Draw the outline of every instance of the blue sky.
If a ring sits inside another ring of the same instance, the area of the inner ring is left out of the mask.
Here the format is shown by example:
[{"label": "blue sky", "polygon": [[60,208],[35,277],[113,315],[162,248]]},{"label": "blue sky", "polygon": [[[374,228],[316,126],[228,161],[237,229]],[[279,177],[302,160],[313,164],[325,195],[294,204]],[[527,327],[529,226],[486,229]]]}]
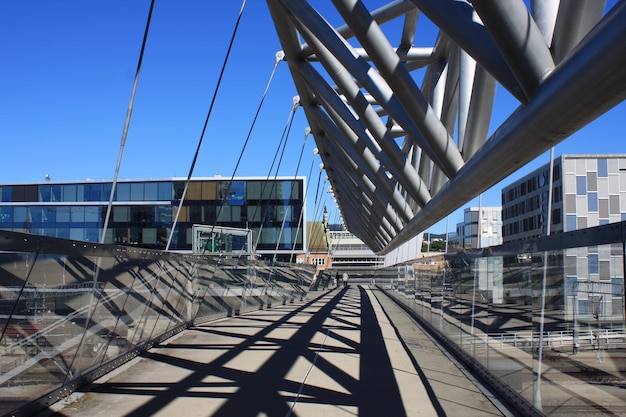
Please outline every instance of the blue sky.
[{"label": "blue sky", "polygon": [[[150,4],[150,0],[72,0],[25,0],[0,2],[0,138],[3,148],[0,170],[0,183],[42,181],[47,173],[54,180],[113,179],[143,34]],[[120,178],[162,178],[187,176],[242,3],[238,1],[161,0],[156,2],[121,167]],[[193,176],[232,175],[275,63],[275,53],[281,49],[265,0],[248,0],[211,116]],[[236,176],[264,176],[276,174],[270,169],[289,116],[296,91],[286,63],[280,63],[237,171]],[[626,153],[624,133],[626,107],[623,103],[556,147],[555,153]],[[294,176],[303,145],[305,150],[297,174],[306,176],[313,165],[309,196],[309,219],[319,219],[321,205],[328,204],[331,221],[338,219],[330,195],[319,193],[317,210],[313,208],[320,160],[313,155],[314,141],[312,136],[303,144],[307,123],[300,108],[295,116],[279,175]],[[504,94],[495,100],[499,113],[493,119],[502,121],[516,104]],[[483,205],[500,205],[499,185],[483,196]],[[546,154],[512,178],[548,161]],[[449,218],[450,231],[461,218],[456,211]],[[444,221],[431,228],[431,232],[444,232]],[[368,5],[385,2],[369,0]],[[319,0],[313,5],[331,3]],[[476,199],[466,205],[479,205]]]}]

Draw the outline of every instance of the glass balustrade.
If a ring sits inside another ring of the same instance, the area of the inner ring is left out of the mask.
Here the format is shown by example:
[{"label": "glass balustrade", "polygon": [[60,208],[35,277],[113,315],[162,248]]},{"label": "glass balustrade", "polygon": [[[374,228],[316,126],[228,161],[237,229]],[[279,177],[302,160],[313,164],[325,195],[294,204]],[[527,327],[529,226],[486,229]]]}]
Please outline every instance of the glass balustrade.
[{"label": "glass balustrade", "polygon": [[466,363],[484,376],[519,408],[552,416],[594,416],[623,415],[626,411],[625,377],[626,367],[625,305],[624,300],[624,241],[626,222],[562,234],[526,242],[419,259],[406,265],[386,269],[396,271],[396,278],[381,285],[393,297],[409,309]]},{"label": "glass balustrade", "polygon": [[107,372],[157,343],[193,324],[304,299],[316,270],[313,266],[278,264],[269,265],[262,262],[159,251],[73,241],[5,231],[0,231],[0,414],[5,415],[19,409],[41,407],[55,402],[72,389]]}]

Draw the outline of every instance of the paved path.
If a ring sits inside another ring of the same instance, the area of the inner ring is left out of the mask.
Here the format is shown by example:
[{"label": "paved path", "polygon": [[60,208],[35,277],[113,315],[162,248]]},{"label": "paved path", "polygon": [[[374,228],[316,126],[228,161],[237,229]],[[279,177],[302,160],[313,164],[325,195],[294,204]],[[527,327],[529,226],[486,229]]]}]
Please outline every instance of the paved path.
[{"label": "paved path", "polygon": [[433,343],[403,311],[381,292],[364,287],[351,286],[347,289],[336,289],[326,293],[311,293],[307,302],[272,308],[214,322],[188,330],[91,385],[87,393],[75,393],[73,402],[55,405],[56,414],[48,411],[47,415],[83,417],[152,416],[270,417],[279,416],[307,417],[342,416],[386,417],[419,416],[504,416],[492,403]]}]

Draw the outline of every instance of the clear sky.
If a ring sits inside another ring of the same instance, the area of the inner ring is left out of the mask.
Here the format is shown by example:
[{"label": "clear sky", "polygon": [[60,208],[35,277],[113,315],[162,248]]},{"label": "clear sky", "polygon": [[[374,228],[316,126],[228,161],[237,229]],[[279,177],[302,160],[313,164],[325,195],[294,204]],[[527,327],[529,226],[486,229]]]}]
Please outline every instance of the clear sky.
[{"label": "clear sky", "polygon": [[[47,174],[55,181],[113,178],[150,3],[146,0],[32,0],[12,1],[0,1],[0,140],[3,145],[0,167],[0,183],[42,181]],[[157,0],[153,14],[119,178],[130,179],[187,177],[216,87],[242,1]],[[291,111],[295,89],[286,62],[279,65],[245,151],[243,147],[281,47],[264,0],[248,0],[211,115],[194,173],[196,177],[229,176],[274,176],[277,165],[272,166]],[[320,206],[328,205],[331,222],[338,219],[329,194],[320,191],[317,208],[313,207],[321,160],[313,155],[314,141],[311,135],[304,143],[306,121],[300,108],[296,112],[278,174],[283,176],[308,175],[313,166],[308,195],[308,218],[320,220]],[[556,147],[555,153],[625,153],[626,105],[622,104]],[[500,205],[500,185],[483,196],[483,205]],[[495,101],[501,108],[500,122],[515,104],[505,97]],[[549,160],[547,155],[501,185]],[[449,217],[450,231],[461,218],[457,211]],[[445,232],[445,221],[431,228],[431,232]],[[328,6],[331,2],[318,0],[310,3]],[[242,161],[235,173],[235,167],[243,150]],[[368,6],[385,1],[366,1]],[[466,206],[479,205],[477,199]],[[297,168],[303,146],[303,156]]]}]

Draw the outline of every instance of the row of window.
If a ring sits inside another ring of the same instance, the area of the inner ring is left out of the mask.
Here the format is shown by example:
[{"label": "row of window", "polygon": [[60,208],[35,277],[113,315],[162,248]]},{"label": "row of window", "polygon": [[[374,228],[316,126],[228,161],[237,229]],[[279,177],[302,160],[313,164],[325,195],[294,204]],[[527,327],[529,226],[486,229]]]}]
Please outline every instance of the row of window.
[{"label": "row of window", "polygon": [[502,216],[503,220],[517,217],[526,213],[541,209],[547,199],[545,191],[531,197],[513,204],[508,205],[503,207],[502,212]]},{"label": "row of window", "polygon": [[[502,205],[505,207],[506,203],[514,201],[530,193],[532,193],[543,187],[547,186],[549,180],[548,176],[549,170],[547,168],[510,188],[504,190],[502,194]],[[560,164],[555,164],[553,168],[553,182],[558,182],[561,178],[561,168]]]},{"label": "row of window", "polygon": [[[269,224],[285,222],[287,224],[296,223],[300,220],[301,206],[294,205],[236,206],[219,206],[212,205],[204,205],[182,206],[178,221],[210,224],[223,223],[258,223]],[[58,223],[80,224],[85,223],[103,223],[106,212],[106,208],[102,206],[0,206],[0,227],[8,227],[13,228],[25,225],[46,225]],[[158,206],[150,205],[148,206],[113,206],[111,220],[115,223],[132,223],[143,224],[157,223],[168,225],[173,223],[176,211],[175,207],[171,205]]]},{"label": "row of window", "polygon": [[[545,233],[545,219],[543,214],[531,216],[508,223],[503,224],[502,230],[505,237],[515,235],[521,233],[526,233],[535,231],[537,236]],[[562,212],[560,208],[555,208],[552,212],[552,217],[551,219],[552,225],[559,225],[562,221]]]},{"label": "row of window", "polygon": [[[107,230],[105,243],[109,243],[158,249],[165,249],[171,228],[165,227],[113,226]],[[257,250],[303,250],[302,231],[296,227],[267,227],[262,229],[258,239]],[[57,225],[53,227],[41,227],[31,226],[28,231],[23,228],[2,228],[8,230],[20,232],[27,232],[39,235],[80,241],[99,242],[102,234],[102,227],[97,225],[91,226],[82,225],[81,227],[61,226]],[[190,250],[192,243],[192,229],[188,227],[178,228],[172,242],[171,249]]]},{"label": "row of window", "polygon": [[[246,200],[302,200],[302,180],[278,180],[272,181],[258,180],[214,181],[194,181],[189,183],[185,199],[191,201],[214,200],[227,201],[230,205],[235,205]],[[0,202],[98,202],[109,201],[112,185],[109,181],[104,183],[7,185],[0,186]],[[114,201],[170,201],[179,200],[182,196],[185,185],[185,181],[149,181],[147,182],[123,182],[116,185]]]}]

